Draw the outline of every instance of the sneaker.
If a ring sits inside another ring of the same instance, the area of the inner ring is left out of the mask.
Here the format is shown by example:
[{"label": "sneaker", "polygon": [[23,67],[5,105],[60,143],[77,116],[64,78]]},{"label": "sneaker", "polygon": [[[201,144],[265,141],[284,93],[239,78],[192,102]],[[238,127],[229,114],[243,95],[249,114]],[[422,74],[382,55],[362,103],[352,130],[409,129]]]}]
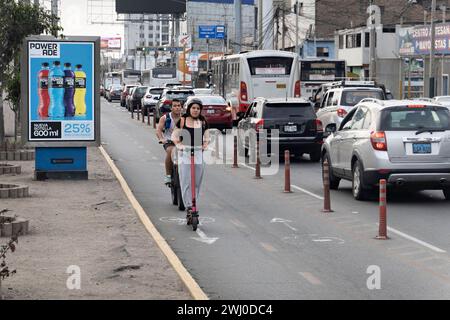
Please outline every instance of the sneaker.
[{"label": "sneaker", "polygon": [[171,175],[166,175],[164,179],[164,183],[167,185],[171,184],[172,180],[171,182]]}]

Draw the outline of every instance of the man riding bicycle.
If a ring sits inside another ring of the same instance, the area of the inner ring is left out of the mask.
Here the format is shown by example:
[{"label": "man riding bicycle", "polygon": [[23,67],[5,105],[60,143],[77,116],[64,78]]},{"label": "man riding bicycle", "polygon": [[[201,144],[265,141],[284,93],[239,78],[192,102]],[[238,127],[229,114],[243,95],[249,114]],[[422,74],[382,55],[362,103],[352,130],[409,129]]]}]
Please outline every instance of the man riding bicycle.
[{"label": "man riding bicycle", "polygon": [[164,182],[167,186],[171,183],[172,169],[173,165],[172,158],[172,153],[175,146],[171,139],[173,131],[181,117],[182,105],[180,100],[174,99],[173,98],[172,103],[171,112],[167,113],[161,117],[158,123],[156,134],[159,140],[163,144],[164,150],[166,151],[165,168],[166,174]]}]

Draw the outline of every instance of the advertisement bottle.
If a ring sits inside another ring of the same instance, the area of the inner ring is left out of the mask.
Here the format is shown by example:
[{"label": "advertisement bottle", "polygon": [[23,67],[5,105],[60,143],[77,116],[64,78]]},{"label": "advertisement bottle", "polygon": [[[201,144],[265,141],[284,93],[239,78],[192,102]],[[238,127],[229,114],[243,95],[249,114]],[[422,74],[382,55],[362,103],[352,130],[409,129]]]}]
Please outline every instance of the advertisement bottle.
[{"label": "advertisement bottle", "polygon": [[49,63],[45,62],[43,64],[42,62],[42,67],[38,74],[38,94],[39,100],[38,109],[38,113],[41,118],[45,118],[48,117],[48,111],[50,100],[48,90],[49,65]]},{"label": "advertisement bottle", "polygon": [[55,61],[52,68],[49,73],[49,90],[50,103],[48,111],[48,116],[51,118],[62,118],[65,116],[64,95],[64,73],[60,65],[60,61]]},{"label": "advertisement bottle", "polygon": [[75,107],[75,114],[78,115],[85,115],[86,113],[86,104],[85,100],[86,94],[86,75],[84,71],[82,70],[82,66],[83,65],[80,64],[76,65],[75,74],[75,93],[74,97]]},{"label": "advertisement bottle", "polygon": [[72,72],[71,64],[69,63],[65,63],[64,66],[64,96],[65,116],[68,117],[73,117],[75,113],[74,97],[75,89],[75,75],[73,71]]}]

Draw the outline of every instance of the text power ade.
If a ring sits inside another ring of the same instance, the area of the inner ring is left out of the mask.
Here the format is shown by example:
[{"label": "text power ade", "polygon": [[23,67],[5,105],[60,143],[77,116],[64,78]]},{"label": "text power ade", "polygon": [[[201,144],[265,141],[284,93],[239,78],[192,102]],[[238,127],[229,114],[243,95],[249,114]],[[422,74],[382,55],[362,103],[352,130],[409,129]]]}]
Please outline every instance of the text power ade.
[{"label": "text power ade", "polygon": [[64,97],[64,73],[60,65],[60,61],[55,61],[52,68],[49,73],[49,90],[50,103],[48,113],[49,118],[64,118],[65,114]]},{"label": "text power ade", "polygon": [[64,96],[65,116],[68,117],[73,117],[75,114],[74,96],[75,92],[75,74],[72,70],[71,65],[71,63],[65,63],[64,66]]},{"label": "text power ade", "polygon": [[48,90],[49,65],[49,63],[45,62],[43,64],[42,62],[42,67],[38,74],[38,96],[39,100],[38,109],[38,113],[39,117],[43,118],[47,118],[48,116],[48,110],[50,102],[50,100]]},{"label": "text power ade", "polygon": [[83,65],[80,64],[76,65],[75,74],[75,93],[74,97],[75,109],[76,115],[85,115],[86,113],[86,104],[85,100],[86,94],[86,75],[84,71],[82,70],[82,66]]}]

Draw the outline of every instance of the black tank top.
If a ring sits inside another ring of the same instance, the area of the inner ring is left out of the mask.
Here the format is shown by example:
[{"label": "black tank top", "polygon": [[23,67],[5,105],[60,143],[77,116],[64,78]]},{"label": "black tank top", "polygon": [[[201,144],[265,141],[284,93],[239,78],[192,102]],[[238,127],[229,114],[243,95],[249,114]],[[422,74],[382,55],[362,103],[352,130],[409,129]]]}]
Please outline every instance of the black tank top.
[{"label": "black tank top", "polygon": [[[189,133],[191,143],[191,147],[199,147],[203,145],[203,140],[204,134],[208,126],[204,123],[201,124],[203,125],[199,128],[194,128],[186,126],[186,123],[184,123],[184,127],[180,129],[186,129],[186,131],[184,131]],[[178,127],[181,127],[181,118],[178,123]],[[183,137],[181,134],[180,139],[180,141],[183,141]]]}]

